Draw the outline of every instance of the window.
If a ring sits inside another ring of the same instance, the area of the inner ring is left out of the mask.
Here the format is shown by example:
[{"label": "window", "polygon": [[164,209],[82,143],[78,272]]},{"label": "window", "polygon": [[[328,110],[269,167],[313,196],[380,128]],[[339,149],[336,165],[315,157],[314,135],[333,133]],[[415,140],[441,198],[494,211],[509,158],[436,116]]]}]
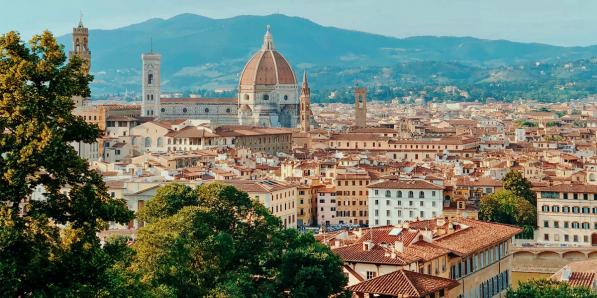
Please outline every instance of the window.
[{"label": "window", "polygon": [[391,197],[391,191],[390,190],[386,190],[385,195],[385,197],[389,197],[387,198]]},{"label": "window", "polygon": [[414,196],[414,195],[413,191],[409,191],[408,196],[409,198],[413,198]]},{"label": "window", "polygon": [[424,198],[424,193],[425,192],[421,191],[419,193],[419,198]]},{"label": "window", "polygon": [[226,110],[226,113],[230,113],[231,111],[230,107],[229,109],[228,107]]},{"label": "window", "polygon": [[209,113],[209,108],[205,108],[204,111],[205,113]]},{"label": "window", "polygon": [[376,275],[376,273],[371,271],[367,271],[366,273],[366,277],[367,279],[371,279],[375,277]]},{"label": "window", "polygon": [[379,205],[379,201],[376,199],[374,202],[375,205]]},{"label": "window", "polygon": [[144,146],[146,147],[150,147],[151,145],[151,139],[150,137],[146,137],[145,139]]},{"label": "window", "polygon": [[402,191],[398,191],[397,193],[397,197],[400,198],[402,197]]},{"label": "window", "polygon": [[153,82],[153,75],[154,74],[150,73],[148,75],[148,85],[151,85]]},{"label": "window", "polygon": [[183,110],[183,113],[187,113],[187,108],[183,108],[182,112]]},{"label": "window", "polygon": [[288,95],[284,95],[283,99],[284,97],[284,100],[288,100]]},{"label": "window", "polygon": [[420,201],[420,206],[423,207],[424,205],[424,201]]},{"label": "window", "polygon": [[547,228],[549,227],[549,223],[546,219],[544,222],[544,227]]},{"label": "window", "polygon": [[165,108],[161,108],[161,112],[164,113],[165,112]]},{"label": "window", "polygon": [[264,94],[263,96],[263,100],[269,100],[269,95],[268,94]]},{"label": "window", "polygon": [[163,147],[163,141],[162,137],[158,137],[157,142],[157,146],[159,147]]}]

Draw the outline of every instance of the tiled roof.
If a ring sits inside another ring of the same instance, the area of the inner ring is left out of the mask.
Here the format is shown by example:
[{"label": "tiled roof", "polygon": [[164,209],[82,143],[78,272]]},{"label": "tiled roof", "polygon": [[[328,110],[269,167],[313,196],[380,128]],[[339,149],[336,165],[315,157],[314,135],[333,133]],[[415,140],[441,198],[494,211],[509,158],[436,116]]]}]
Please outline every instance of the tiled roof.
[{"label": "tiled roof", "polygon": [[534,189],[537,191],[550,192],[556,192],[579,193],[597,193],[597,185],[572,184],[559,184],[561,185],[556,185],[539,188]]},{"label": "tiled roof", "polygon": [[368,188],[375,189],[431,189],[440,190],[444,188],[434,184],[427,181],[421,180],[389,180],[370,185]]},{"label": "tiled roof", "polygon": [[572,272],[571,274],[568,282],[570,286],[579,287],[584,287],[591,288],[596,277],[596,274],[593,272]]},{"label": "tiled roof", "polygon": [[450,289],[460,285],[456,281],[449,279],[425,274],[404,270],[399,270],[360,283],[352,286],[347,289],[353,292],[395,296],[402,297],[423,297],[428,294],[437,292],[442,289]]},{"label": "tiled roof", "polygon": [[165,135],[168,137],[179,138],[191,138],[212,137],[216,137],[217,135],[212,133],[208,128],[202,127],[201,127],[188,126],[176,131],[171,131]]},{"label": "tiled roof", "polygon": [[341,257],[344,262],[350,262],[395,265],[400,266],[404,266],[416,261],[418,259],[402,254],[397,254],[393,257],[389,255],[389,249],[383,247],[379,245],[375,245],[369,250],[365,250],[362,243],[357,243],[355,244],[335,249],[332,251]]},{"label": "tiled roof", "polygon": [[450,250],[461,255],[467,255],[484,249],[506,240],[521,232],[521,228],[502,224],[492,223],[463,218],[457,219],[457,225],[459,229],[454,232],[435,239],[433,243],[439,246]]}]

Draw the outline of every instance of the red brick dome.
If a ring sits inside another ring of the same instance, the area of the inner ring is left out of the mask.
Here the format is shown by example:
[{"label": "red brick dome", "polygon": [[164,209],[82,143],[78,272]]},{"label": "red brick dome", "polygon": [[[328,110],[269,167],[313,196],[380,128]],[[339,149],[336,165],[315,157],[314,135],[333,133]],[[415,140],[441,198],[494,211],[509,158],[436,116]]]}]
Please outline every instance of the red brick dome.
[{"label": "red brick dome", "polygon": [[265,85],[288,84],[296,84],[296,79],[293,71],[286,59],[277,51],[273,48],[273,41],[268,27],[268,28],[264,38],[264,42],[261,50],[254,54],[248,62],[243,70],[240,80],[240,85]]}]

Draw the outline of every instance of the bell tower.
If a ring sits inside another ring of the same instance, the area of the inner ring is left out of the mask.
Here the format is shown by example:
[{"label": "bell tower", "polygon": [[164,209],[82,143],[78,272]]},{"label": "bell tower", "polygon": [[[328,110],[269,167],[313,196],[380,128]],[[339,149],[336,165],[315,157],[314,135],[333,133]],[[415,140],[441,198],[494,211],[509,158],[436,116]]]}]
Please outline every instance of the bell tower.
[{"label": "bell tower", "polygon": [[69,52],[69,60],[74,56],[76,56],[83,60],[86,73],[89,73],[90,65],[91,53],[88,46],[88,28],[84,27],[82,20],[82,14],[80,17],[80,21],[77,27],[73,28],[72,39],[72,48]]},{"label": "bell tower", "polygon": [[[88,28],[84,27],[82,20],[82,14],[81,14],[79,23],[77,27],[73,28],[72,39],[72,48],[69,52],[69,59],[72,59],[73,57],[77,57],[82,60],[82,65],[83,71],[87,74],[89,74],[91,63],[91,53],[88,46]],[[86,99],[81,96],[76,95],[72,97],[75,107],[80,107],[85,105]]]},{"label": "bell tower", "polygon": [[300,123],[302,132],[309,132],[310,128],[310,120],[311,116],[310,103],[310,89],[308,85],[307,75],[305,70],[303,77],[300,99]]},{"label": "bell tower", "polygon": [[367,92],[366,88],[362,87],[355,86],[354,92],[355,94],[355,127],[366,127],[367,120],[366,119],[366,115],[367,111],[366,106],[366,98]]},{"label": "bell tower", "polygon": [[148,117],[158,117],[160,114],[160,73],[161,55],[156,53],[155,54],[152,49],[149,53],[142,53],[142,106],[141,115]]}]

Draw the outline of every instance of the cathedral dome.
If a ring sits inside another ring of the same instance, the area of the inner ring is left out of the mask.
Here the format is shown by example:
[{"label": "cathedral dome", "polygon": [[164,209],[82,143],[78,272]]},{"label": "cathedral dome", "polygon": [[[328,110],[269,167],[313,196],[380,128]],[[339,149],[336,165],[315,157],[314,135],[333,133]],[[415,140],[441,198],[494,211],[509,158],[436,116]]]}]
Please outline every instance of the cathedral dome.
[{"label": "cathedral dome", "polygon": [[245,67],[241,75],[240,81],[240,85],[266,85],[289,84],[296,84],[296,79],[293,71],[286,59],[277,51],[273,48],[273,42],[269,27],[268,25],[261,50],[254,54]]}]

